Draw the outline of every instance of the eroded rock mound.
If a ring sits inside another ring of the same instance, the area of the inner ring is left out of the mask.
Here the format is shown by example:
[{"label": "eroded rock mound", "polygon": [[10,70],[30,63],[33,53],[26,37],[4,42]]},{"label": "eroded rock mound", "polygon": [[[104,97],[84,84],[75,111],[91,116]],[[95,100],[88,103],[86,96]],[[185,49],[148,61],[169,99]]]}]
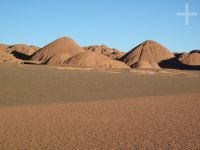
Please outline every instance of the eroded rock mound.
[{"label": "eroded rock mound", "polygon": [[1,58],[1,62],[21,62],[22,60],[26,60],[30,59],[30,55],[37,51],[39,48],[35,46],[30,46],[23,44],[10,45],[0,44],[0,48],[1,52],[0,56]]},{"label": "eroded rock mound", "polygon": [[10,46],[9,47],[11,52],[16,51],[23,54],[27,55],[31,55],[39,49],[38,47],[34,46],[28,46],[24,44],[18,44]]},{"label": "eroded rock mound", "polygon": [[161,63],[163,61],[168,60],[174,57],[174,56],[169,50],[158,43],[153,41],[146,41],[134,48],[123,56],[123,57],[119,59],[124,62],[129,66],[133,68],[159,68],[159,63]]},{"label": "eroded rock mound", "polygon": [[84,52],[84,49],[82,48],[75,42],[70,38],[66,37],[63,37],[56,40],[51,43],[40,49],[31,56],[31,60],[34,61],[41,61],[42,63],[55,65],[59,64],[63,64],[67,59],[77,54]]},{"label": "eroded rock mound", "polygon": [[95,68],[129,68],[129,66],[128,66],[124,63],[116,60],[112,60],[112,59],[108,57],[103,55],[103,54],[95,52],[93,52],[87,51],[89,52],[84,52],[76,55],[70,58],[66,61],[65,60],[65,64],[73,65],[78,66],[88,67]]},{"label": "eroded rock mound", "polygon": [[0,64],[2,62],[15,63],[19,63],[22,61],[13,56],[10,52],[10,50],[8,46],[3,44],[0,44]]},{"label": "eroded rock mound", "polygon": [[23,60],[29,60],[32,54],[38,50],[40,48],[35,46],[30,46],[23,44],[15,44],[17,45],[13,45],[9,46],[9,50],[11,54],[12,54],[17,58]]},{"label": "eroded rock mound", "polygon": [[200,51],[198,50],[194,50],[196,51],[192,51],[189,53],[183,53],[179,58],[179,59],[183,64],[188,65],[195,66],[199,66],[200,64]]},{"label": "eroded rock mound", "polygon": [[113,59],[118,59],[122,57],[125,53],[113,48],[110,48],[105,45],[99,45],[101,46],[95,45],[97,46],[93,46],[83,47],[85,50],[95,52],[100,53],[104,55]]}]

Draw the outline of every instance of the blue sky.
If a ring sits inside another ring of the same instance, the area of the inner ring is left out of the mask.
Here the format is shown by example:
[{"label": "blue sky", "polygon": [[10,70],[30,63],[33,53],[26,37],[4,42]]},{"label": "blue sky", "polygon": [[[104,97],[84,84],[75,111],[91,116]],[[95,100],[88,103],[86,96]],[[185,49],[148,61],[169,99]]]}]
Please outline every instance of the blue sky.
[{"label": "blue sky", "polygon": [[[63,36],[67,36],[73,38],[80,46],[103,44],[125,51],[129,51],[138,44],[146,40],[154,40],[164,45],[172,51],[188,51],[194,49],[200,49],[200,0],[121,0],[1,0],[0,5],[0,43],[10,44],[23,43],[31,45],[43,46],[56,39]],[[176,16],[176,13],[185,11],[185,4],[189,3],[189,11],[198,13],[198,16],[189,18],[189,25],[185,26],[185,18]]]}]

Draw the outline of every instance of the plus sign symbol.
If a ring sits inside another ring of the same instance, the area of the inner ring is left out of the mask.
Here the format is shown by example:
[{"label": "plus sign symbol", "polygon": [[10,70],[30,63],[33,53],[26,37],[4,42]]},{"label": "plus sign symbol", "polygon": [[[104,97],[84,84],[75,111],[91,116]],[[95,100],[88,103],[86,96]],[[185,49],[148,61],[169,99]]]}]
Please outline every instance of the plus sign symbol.
[{"label": "plus sign symbol", "polygon": [[185,7],[185,12],[182,13],[178,13],[175,15],[180,16],[184,16],[185,18],[185,25],[189,25],[189,17],[192,16],[196,16],[199,14],[192,12],[194,13],[189,12],[189,6],[186,2]]}]

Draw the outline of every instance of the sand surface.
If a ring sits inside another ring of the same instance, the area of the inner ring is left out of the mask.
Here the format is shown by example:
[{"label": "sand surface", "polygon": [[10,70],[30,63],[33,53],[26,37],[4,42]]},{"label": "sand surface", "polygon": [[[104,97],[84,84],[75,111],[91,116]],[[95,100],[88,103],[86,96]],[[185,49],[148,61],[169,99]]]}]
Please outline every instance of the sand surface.
[{"label": "sand surface", "polygon": [[70,103],[46,104],[27,106],[1,107],[0,110],[0,140],[0,150],[31,149],[55,149],[63,150],[70,149],[154,149],[191,149],[200,149],[200,94],[188,94],[185,95],[149,97],[104,101]]},{"label": "sand surface", "polygon": [[116,70],[108,71],[104,70],[72,69],[53,67],[0,64],[0,150],[29,150],[33,149],[40,150],[93,149],[175,149],[185,150],[200,149],[200,72],[169,70],[152,71],[136,70],[128,71]]},{"label": "sand surface", "polygon": [[[52,67],[44,66],[22,65],[18,66],[12,65],[0,65],[0,106],[10,106],[34,104],[64,102],[71,102],[90,101],[99,100],[104,101],[112,99],[141,97],[146,96],[157,96],[181,94],[192,93],[200,93],[200,72],[188,72],[182,71],[181,73],[175,74],[166,70],[161,71],[164,73],[158,73],[146,71],[134,72],[126,72],[120,71],[117,73],[112,71],[98,70],[94,71],[65,69],[59,69]],[[181,72],[181,71],[173,71],[176,72]]]}]

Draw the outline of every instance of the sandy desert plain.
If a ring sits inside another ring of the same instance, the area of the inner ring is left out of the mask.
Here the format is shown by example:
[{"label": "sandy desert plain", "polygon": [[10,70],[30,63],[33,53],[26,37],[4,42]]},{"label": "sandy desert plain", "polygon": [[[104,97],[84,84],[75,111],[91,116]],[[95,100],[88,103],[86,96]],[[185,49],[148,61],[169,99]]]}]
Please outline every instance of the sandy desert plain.
[{"label": "sandy desert plain", "polygon": [[[147,54],[142,58],[140,52],[140,60],[138,64],[133,64],[125,66],[122,62],[117,62],[99,54],[95,54],[88,52],[83,55],[73,56],[67,61],[62,61],[64,55],[51,55],[53,49],[58,45],[54,43],[38,50],[32,58],[36,59],[39,58],[44,61],[48,57],[47,65],[37,65],[29,64],[4,62],[0,63],[0,150],[40,150],[97,149],[135,150],[146,149],[164,149],[168,150],[175,149],[185,150],[200,149],[200,72],[196,70],[164,69],[158,67],[157,62],[151,60],[157,60],[159,48],[150,45],[150,49],[142,48],[143,52],[150,50],[154,55]],[[63,48],[71,42],[65,40],[58,44],[61,48],[69,52],[74,48]],[[90,66],[97,65],[97,67],[84,66],[86,62]],[[60,64],[68,62],[68,65],[60,65]],[[14,60],[10,55],[8,60]],[[172,54],[167,55],[171,60]],[[148,59],[155,56],[157,59]],[[5,58],[9,55],[3,53]],[[92,60],[95,56],[95,64]],[[103,59],[103,65],[99,58]],[[80,53],[85,50],[79,49]],[[77,66],[73,67],[72,62]],[[124,58],[125,62],[129,59]],[[142,46],[148,45],[148,42]],[[49,62],[54,64],[48,65]],[[130,54],[130,52],[122,56]],[[58,61],[59,65],[55,65]]]}]

